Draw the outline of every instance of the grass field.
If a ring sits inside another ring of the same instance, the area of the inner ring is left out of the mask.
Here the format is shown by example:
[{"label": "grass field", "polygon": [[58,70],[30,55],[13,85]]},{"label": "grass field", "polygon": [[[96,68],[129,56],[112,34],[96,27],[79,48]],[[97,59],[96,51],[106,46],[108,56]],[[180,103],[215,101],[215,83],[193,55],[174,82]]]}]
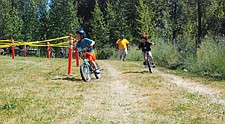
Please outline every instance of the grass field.
[{"label": "grass field", "polygon": [[211,79],[195,78],[179,73],[177,77],[173,71],[162,69],[154,69],[152,74],[148,73],[147,69],[141,68],[141,62],[133,62],[129,61],[125,62],[114,60],[99,60],[98,62],[103,69],[103,78],[98,80],[93,78],[92,82],[83,82],[79,73],[79,67],[73,66],[73,76],[66,76],[67,72],[67,59],[56,59],[36,58],[30,57],[24,58],[16,57],[14,61],[8,56],[0,56],[0,123],[22,123],[66,123],[95,124],[123,124],[132,123],[136,124],[167,123],[171,124],[175,123],[186,124],[224,124],[225,120],[225,81],[215,81]]}]

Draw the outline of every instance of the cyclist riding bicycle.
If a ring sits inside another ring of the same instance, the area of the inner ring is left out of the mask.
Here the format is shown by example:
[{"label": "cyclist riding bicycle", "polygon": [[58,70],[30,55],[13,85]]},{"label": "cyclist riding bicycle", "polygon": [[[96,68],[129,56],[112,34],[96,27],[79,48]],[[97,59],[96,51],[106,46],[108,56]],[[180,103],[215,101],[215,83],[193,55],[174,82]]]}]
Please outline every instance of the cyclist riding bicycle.
[{"label": "cyclist riding bicycle", "polygon": [[146,67],[146,61],[147,57],[145,53],[148,52],[149,53],[153,68],[155,67],[155,64],[152,56],[151,49],[150,47],[155,45],[156,44],[152,42],[148,42],[148,36],[145,34],[144,33],[141,37],[141,42],[138,47],[138,49],[142,49],[142,51],[144,59],[143,65]]},{"label": "cyclist riding bicycle", "polygon": [[93,40],[86,38],[86,32],[83,30],[77,30],[76,32],[76,36],[78,40],[78,42],[76,44],[76,48],[80,49],[89,48],[86,51],[85,55],[86,57],[90,62],[93,66],[95,70],[96,73],[100,73],[100,71],[101,70],[97,69],[97,66],[95,62],[96,61],[96,57],[94,52],[94,48],[93,47],[95,43]]}]

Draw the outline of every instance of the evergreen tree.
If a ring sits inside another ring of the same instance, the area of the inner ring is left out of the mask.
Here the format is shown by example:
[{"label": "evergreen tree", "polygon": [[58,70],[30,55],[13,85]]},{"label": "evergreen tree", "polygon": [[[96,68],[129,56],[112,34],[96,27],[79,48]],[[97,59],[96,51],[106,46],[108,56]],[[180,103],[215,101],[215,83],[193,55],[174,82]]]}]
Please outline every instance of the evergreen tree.
[{"label": "evergreen tree", "polygon": [[138,27],[139,33],[139,34],[143,34],[152,35],[154,34],[153,26],[154,28],[154,21],[153,23],[154,14],[152,10],[149,6],[149,3],[143,0],[139,0],[139,4],[140,5],[136,6],[136,9],[138,13],[139,19],[138,17],[137,21],[139,24],[139,29]]},{"label": "evergreen tree", "polygon": [[23,40],[26,41],[30,41],[37,40],[38,34],[38,27],[39,29],[38,24],[39,26],[38,21],[38,10],[36,2],[36,0],[20,0],[21,4],[21,7],[19,8],[21,13],[21,17],[23,21],[23,30],[22,28]]},{"label": "evergreen tree", "polygon": [[96,0],[94,11],[92,12],[93,16],[93,18],[91,22],[92,35],[91,35],[93,40],[96,41],[96,47],[100,48],[104,48],[104,46],[106,46],[110,44],[109,39],[109,31],[106,25],[103,15],[102,10],[101,12],[99,4]]},{"label": "evergreen tree", "polygon": [[1,12],[0,19],[0,38],[3,39],[10,39],[11,37],[17,40],[20,40],[22,35],[21,36],[22,25],[22,21],[20,17],[18,16],[18,12],[14,5],[10,2],[7,0],[2,0],[0,3],[0,14]]},{"label": "evergreen tree", "polygon": [[74,5],[73,0],[52,0],[51,2],[49,20],[50,18],[50,22],[49,27],[50,25],[49,31],[51,38],[59,37],[62,36],[66,36],[72,33],[74,34],[75,32],[80,26],[78,21],[76,5]]},{"label": "evergreen tree", "polygon": [[38,39],[40,40],[44,40],[49,38],[51,34],[48,34],[49,30],[49,18],[48,5],[48,1],[44,0],[40,0],[38,3],[38,10],[39,24]]},{"label": "evergreen tree", "polygon": [[106,18],[109,30],[110,30],[110,39],[111,43],[115,44],[115,43],[120,36],[121,38],[121,35],[125,35],[125,38],[129,40],[133,38],[132,36],[131,21],[129,20],[133,20],[127,16],[131,14],[127,12],[129,11],[127,10],[128,6],[126,5],[129,5],[124,3],[126,2],[118,0],[117,0],[115,1],[108,1],[107,4],[106,14],[107,13]]},{"label": "evergreen tree", "polygon": [[111,45],[115,45],[118,35],[119,34],[116,34],[117,27],[114,25],[117,25],[116,15],[117,17],[116,13],[113,8],[112,4],[108,1],[107,0],[107,4],[106,13],[107,13],[106,18],[107,28],[109,31],[109,40],[111,43]]}]

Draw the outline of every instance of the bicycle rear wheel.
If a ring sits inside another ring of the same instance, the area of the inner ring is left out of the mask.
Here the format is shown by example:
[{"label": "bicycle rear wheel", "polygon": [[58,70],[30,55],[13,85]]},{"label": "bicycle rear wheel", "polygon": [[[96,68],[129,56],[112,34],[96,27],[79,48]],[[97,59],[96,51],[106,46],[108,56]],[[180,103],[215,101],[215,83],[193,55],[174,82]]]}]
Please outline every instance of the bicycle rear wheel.
[{"label": "bicycle rear wheel", "polygon": [[90,69],[88,65],[82,64],[80,67],[80,73],[83,80],[87,82],[91,81],[91,73]]},{"label": "bicycle rear wheel", "polygon": [[147,63],[146,63],[148,66],[149,72],[152,73],[151,62],[149,58],[147,59]]}]

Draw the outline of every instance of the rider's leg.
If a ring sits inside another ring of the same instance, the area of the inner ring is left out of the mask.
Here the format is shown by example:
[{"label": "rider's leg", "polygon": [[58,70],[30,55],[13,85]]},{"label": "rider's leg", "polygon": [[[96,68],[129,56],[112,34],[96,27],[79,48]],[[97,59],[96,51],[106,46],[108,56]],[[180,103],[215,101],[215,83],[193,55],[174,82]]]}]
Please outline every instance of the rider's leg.
[{"label": "rider's leg", "polygon": [[97,66],[95,62],[96,61],[90,60],[90,64],[95,68],[93,69],[97,69]]},{"label": "rider's leg", "polygon": [[153,67],[155,67],[155,64],[151,51],[149,51],[150,59],[152,63]]},{"label": "rider's leg", "polygon": [[96,58],[94,53],[86,53],[86,57],[89,59],[90,63],[93,67],[95,70],[95,72],[100,73],[100,71],[97,67],[97,66],[96,62],[95,64]]}]

